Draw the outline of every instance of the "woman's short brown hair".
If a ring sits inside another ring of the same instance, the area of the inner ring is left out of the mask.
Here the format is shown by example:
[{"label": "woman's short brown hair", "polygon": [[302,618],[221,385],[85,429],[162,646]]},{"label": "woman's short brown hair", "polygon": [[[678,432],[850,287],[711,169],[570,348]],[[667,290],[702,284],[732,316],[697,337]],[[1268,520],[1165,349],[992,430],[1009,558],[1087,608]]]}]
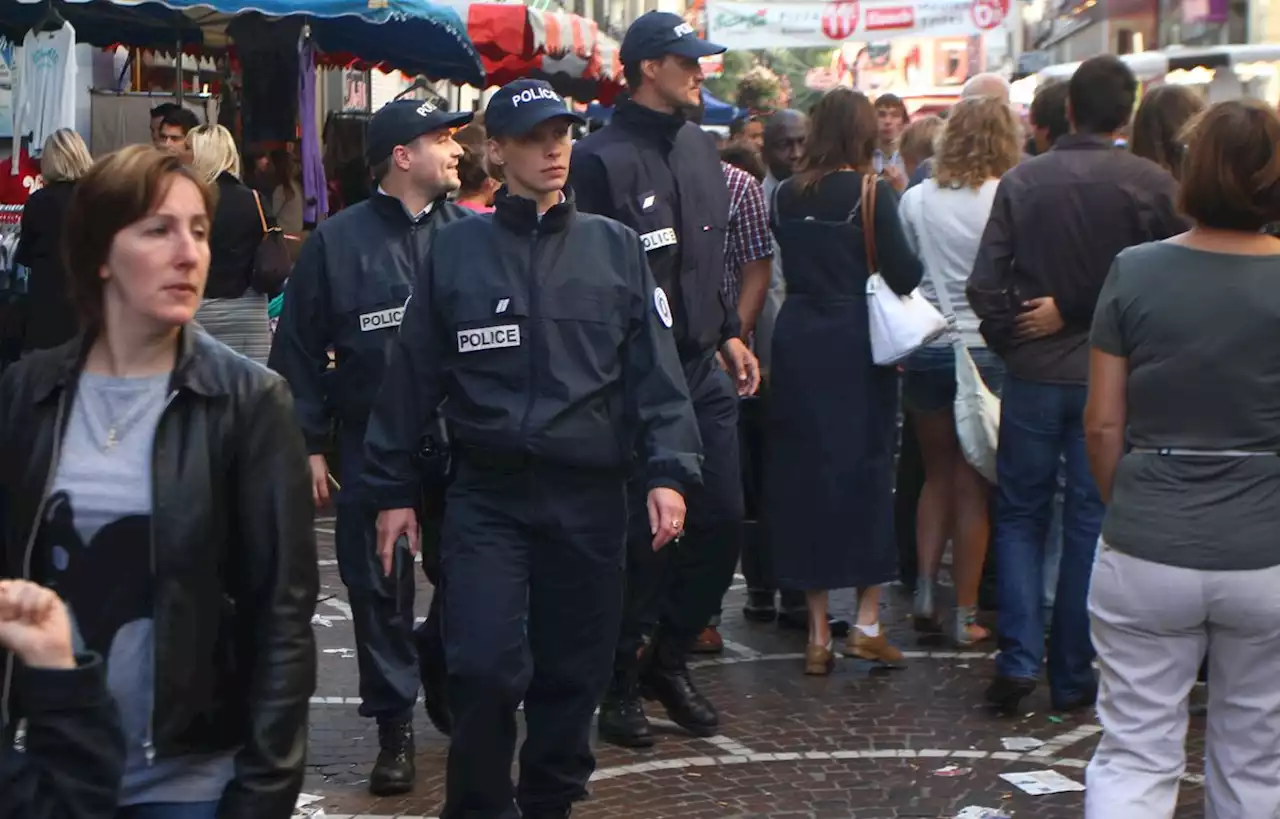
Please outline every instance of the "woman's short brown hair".
[{"label": "woman's short brown hair", "polygon": [[99,273],[107,261],[114,239],[120,231],[150,214],[161,204],[175,177],[183,177],[194,183],[200,191],[211,219],[216,205],[216,192],[176,157],[145,145],[133,145],[102,157],[77,184],[69,206],[62,238],[64,259],[70,282],[72,299],[84,327],[95,329],[101,325],[104,282]]},{"label": "woman's short brown hair", "polygon": [[1008,103],[996,97],[977,97],[961,100],[952,108],[938,140],[938,147],[934,157],[934,176],[939,186],[948,187],[979,188],[986,180],[1001,177],[1020,161],[1022,150],[1022,129]]},{"label": "woman's short brown hair", "polygon": [[1222,229],[1254,232],[1273,222],[1280,221],[1280,159],[1275,148],[1280,142],[1280,117],[1268,106],[1255,100],[1234,100],[1216,104],[1190,123],[1184,135],[1187,151],[1182,173],[1179,206],[1184,213],[1203,226]]},{"label": "woman's short brown hair", "polygon": [[935,146],[936,138],[944,123],[942,119],[934,114],[917,119],[909,124],[901,135],[899,143],[899,152],[903,160],[912,165],[916,165],[935,155]]},{"label": "woman's short brown hair", "polygon": [[805,145],[797,183],[802,194],[812,191],[820,180],[828,174],[843,168],[853,168],[866,172],[876,150],[878,138],[878,127],[876,109],[864,94],[845,87],[837,87],[824,95],[811,110],[810,130]]}]

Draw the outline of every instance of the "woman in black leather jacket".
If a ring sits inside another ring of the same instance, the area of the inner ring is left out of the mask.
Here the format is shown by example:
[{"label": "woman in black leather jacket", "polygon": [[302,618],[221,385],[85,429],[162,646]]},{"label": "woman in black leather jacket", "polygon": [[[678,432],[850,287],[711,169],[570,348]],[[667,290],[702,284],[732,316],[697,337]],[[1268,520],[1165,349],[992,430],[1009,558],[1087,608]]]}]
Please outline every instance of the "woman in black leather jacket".
[{"label": "woman in black leather jacket", "polygon": [[[126,753],[117,819],[284,819],[291,815],[303,776],[309,699],[315,688],[315,649],[310,623],[318,586],[307,455],[284,380],[192,329],[209,270],[212,191],[177,160],[146,146],[132,146],[99,161],[77,186],[65,226],[67,262],[85,334],[64,346],[32,354],[5,372],[0,388],[0,577],[30,578],[57,591],[75,615],[88,649],[106,658],[110,690],[120,714]],[[13,686],[15,661],[3,655],[0,722],[13,727],[25,714],[23,692]]]}]

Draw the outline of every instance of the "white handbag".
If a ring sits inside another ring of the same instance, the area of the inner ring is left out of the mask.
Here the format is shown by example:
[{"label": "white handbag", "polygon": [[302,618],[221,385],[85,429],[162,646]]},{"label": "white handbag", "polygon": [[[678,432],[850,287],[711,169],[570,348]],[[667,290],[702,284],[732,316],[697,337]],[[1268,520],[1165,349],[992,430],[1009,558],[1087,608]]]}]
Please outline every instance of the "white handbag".
[{"label": "white handbag", "polygon": [[[965,460],[988,481],[995,485],[997,480],[996,465],[999,435],[1000,399],[992,393],[983,380],[977,366],[956,329],[956,315],[945,284],[937,274],[938,267],[931,236],[924,228],[922,219],[919,241],[926,271],[945,314],[948,329],[955,356],[956,394],[953,407],[957,436]],[[928,186],[921,193],[927,196]],[[921,215],[927,210],[922,207]]]},{"label": "white handbag", "polygon": [[898,363],[923,346],[938,338],[946,330],[947,322],[943,315],[916,290],[904,296],[895,293],[879,273],[875,236],[875,203],[876,179],[872,174],[863,175],[862,192],[860,204],[869,275],[867,280],[866,291],[872,358],[876,365],[886,366]]}]

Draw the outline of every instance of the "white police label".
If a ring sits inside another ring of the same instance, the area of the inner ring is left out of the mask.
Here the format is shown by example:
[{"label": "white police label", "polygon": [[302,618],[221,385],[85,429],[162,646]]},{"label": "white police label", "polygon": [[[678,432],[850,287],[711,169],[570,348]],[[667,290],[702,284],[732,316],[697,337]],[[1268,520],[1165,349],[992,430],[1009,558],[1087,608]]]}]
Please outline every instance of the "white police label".
[{"label": "white police label", "polygon": [[488,327],[457,331],[458,353],[467,353],[476,351],[520,346],[520,325],[507,325]]},{"label": "white police label", "polygon": [[661,287],[656,287],[654,293],[654,307],[662,323],[668,328],[673,327],[673,317],[669,303],[666,295]]},{"label": "white police label", "polygon": [[525,89],[511,96],[510,100],[514,108],[517,107],[523,103],[527,103],[542,99],[547,99],[559,102],[563,102],[562,98],[555,92],[549,88],[541,87],[534,87]]},{"label": "white police label", "polygon": [[640,236],[644,250],[647,252],[669,246],[676,245],[678,241],[676,233],[673,228],[664,228]]},{"label": "white police label", "polygon": [[429,101],[425,101],[416,109],[416,113],[420,116],[425,117],[429,114],[436,111],[437,109],[436,105]]},{"label": "white police label", "polygon": [[380,311],[359,315],[359,327],[362,332],[367,332],[396,327],[402,323],[405,308],[403,306]]},{"label": "white police label", "polygon": [[683,37],[697,34],[696,33],[692,26],[688,22],[677,25],[673,29],[673,33],[678,37]]}]

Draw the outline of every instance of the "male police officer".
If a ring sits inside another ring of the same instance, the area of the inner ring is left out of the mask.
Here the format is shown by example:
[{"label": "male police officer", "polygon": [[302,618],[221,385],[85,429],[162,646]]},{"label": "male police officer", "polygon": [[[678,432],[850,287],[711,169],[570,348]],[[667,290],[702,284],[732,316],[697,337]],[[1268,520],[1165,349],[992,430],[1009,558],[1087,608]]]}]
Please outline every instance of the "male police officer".
[{"label": "male police officer", "polygon": [[[521,79],[496,92],[484,113],[491,159],[503,167],[508,186],[498,194],[495,213],[457,222],[441,230],[417,281],[368,427],[365,478],[384,510],[378,517],[379,551],[389,572],[400,536],[416,539],[414,457],[424,418],[437,406],[447,422],[457,471],[446,501],[441,550],[452,731],[443,819],[563,819],[584,790],[594,766],[589,740],[591,716],[608,680],[622,606],[627,518],[626,485],[638,436],[644,455],[650,549],[658,549],[682,531],[685,490],[699,482],[698,430],[671,334],[672,310],[648,270],[642,243],[633,231],[611,220],[578,213],[567,189],[571,123],[582,121],[545,82]],[[523,699],[528,732],[520,757],[520,784],[514,796],[510,778],[516,735],[515,711]]]},{"label": "male police officer", "polygon": [[[457,162],[462,152],[451,132],[470,121],[472,114],[442,111],[430,102],[404,100],[380,108],[367,127],[366,155],[379,186],[377,194],[323,222],[305,244],[290,278],[269,364],[289,381],[311,454],[314,493],[318,507],[328,501],[328,469],[324,455],[332,421],[336,421],[342,487],[337,499],[336,543],[339,566],[353,615],[360,680],[361,716],[377,718],[381,751],[370,777],[370,791],[381,796],[410,791],[414,780],[412,711],[420,685],[412,633],[415,578],[411,561],[403,561],[392,578],[384,577],[376,557],[374,508],[359,486],[366,422],[418,268],[424,261],[438,226],[470,213],[443,200],[458,187]],[[336,353],[336,368],[328,373],[330,348]]]},{"label": "male police officer", "polygon": [[[726,50],[699,39],[691,27],[675,14],[650,12],[636,19],[624,37],[620,55],[632,97],[618,105],[610,125],[578,142],[574,150],[572,181],[581,209],[615,218],[639,232],[657,283],[671,300],[676,344],[697,415],[704,448],[703,487],[690,498],[689,536],[676,549],[654,554],[648,547],[642,497],[633,492],[629,553],[627,602],[613,680],[601,709],[600,737],[625,746],[652,746],[653,737],[639,701],[639,676],[677,724],[699,735],[714,735],[719,716],[690,680],[684,658],[730,584],[740,548],[743,507],[737,423],[738,395],[753,394],[759,382],[758,363],[740,339],[736,312],[721,295],[729,201],[725,181],[712,138],[684,118],[682,111],[699,104],[702,74],[698,58]],[[645,633],[657,621],[656,631],[642,671],[638,654]],[[733,382],[716,364],[717,347],[734,376]]]}]

